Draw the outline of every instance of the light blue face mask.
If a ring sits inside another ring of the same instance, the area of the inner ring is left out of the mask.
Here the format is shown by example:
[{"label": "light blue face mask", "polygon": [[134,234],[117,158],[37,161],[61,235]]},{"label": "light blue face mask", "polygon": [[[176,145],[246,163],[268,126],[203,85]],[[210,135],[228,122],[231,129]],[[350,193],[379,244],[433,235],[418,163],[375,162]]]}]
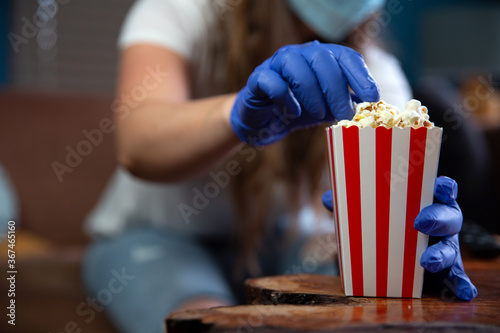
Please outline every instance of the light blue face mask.
[{"label": "light blue face mask", "polygon": [[289,5],[295,14],[308,26],[321,37],[330,42],[338,42],[344,40],[355,26],[361,23],[371,14],[384,6],[386,0],[288,0]]}]

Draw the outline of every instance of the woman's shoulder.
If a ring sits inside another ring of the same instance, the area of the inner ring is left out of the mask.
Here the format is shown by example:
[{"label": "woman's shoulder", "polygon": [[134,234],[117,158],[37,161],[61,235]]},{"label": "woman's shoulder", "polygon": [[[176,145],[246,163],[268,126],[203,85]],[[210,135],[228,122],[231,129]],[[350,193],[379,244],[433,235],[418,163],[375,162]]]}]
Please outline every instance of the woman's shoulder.
[{"label": "woman's shoulder", "polygon": [[194,41],[200,37],[216,21],[217,13],[210,0],[137,0],[129,11],[126,17],[119,37],[118,44],[120,48],[124,48],[133,44],[142,43],[149,43],[173,49],[185,57],[190,57],[189,50]]},{"label": "woman's shoulder", "polygon": [[[185,26],[195,26],[200,23],[204,23],[213,21],[216,15],[215,4],[210,0],[137,0],[131,8],[128,14],[128,17],[135,16],[141,16],[147,23],[152,21],[157,24],[166,21],[170,20],[184,23]],[[187,18],[196,18],[202,20],[194,21],[182,21]]]}]

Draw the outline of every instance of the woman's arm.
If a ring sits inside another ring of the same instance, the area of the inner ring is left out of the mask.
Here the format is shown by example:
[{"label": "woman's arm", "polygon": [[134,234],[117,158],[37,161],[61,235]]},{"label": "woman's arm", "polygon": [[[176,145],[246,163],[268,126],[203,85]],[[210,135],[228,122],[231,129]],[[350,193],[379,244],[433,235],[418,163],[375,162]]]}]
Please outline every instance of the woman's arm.
[{"label": "woman's arm", "polygon": [[[241,142],[234,133],[229,122],[229,115],[235,98],[235,94],[221,96],[193,101],[190,94],[189,69],[186,61],[179,55],[162,47],[144,44],[130,46],[122,52],[117,98],[124,101],[128,98],[126,106],[130,111],[116,114],[115,118],[117,129],[117,146],[119,163],[136,176],[149,180],[171,182],[182,181],[203,172],[226,156]],[[147,91],[146,97],[138,101],[133,99],[133,91]]]}]

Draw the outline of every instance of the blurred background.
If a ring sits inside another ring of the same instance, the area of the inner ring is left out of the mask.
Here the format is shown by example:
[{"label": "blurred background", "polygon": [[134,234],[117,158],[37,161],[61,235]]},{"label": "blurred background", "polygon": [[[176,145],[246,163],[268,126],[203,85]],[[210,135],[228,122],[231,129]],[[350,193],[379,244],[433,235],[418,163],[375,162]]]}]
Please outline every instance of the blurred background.
[{"label": "blurred background", "polygon": [[[103,313],[98,311],[92,321],[78,311],[79,305],[87,301],[80,282],[80,263],[85,246],[89,241],[82,228],[83,220],[98,198],[116,165],[112,131],[100,131],[101,135],[91,135],[112,117],[111,106],[113,102],[118,58],[116,43],[121,24],[134,0],[4,0],[0,4],[0,162],[9,178],[18,203],[18,212],[6,218],[16,220],[16,263],[18,270],[16,287],[17,317],[15,331],[3,318],[0,322],[0,331],[37,332],[62,332],[76,325],[83,332],[114,332]],[[431,117],[438,125],[448,127],[449,140],[443,143],[440,172],[459,180],[461,204],[467,221],[474,225],[480,225],[492,234],[498,234],[500,221],[495,211],[499,203],[500,167],[500,2],[491,0],[391,0],[371,32],[382,37],[385,47],[399,58],[417,96],[431,111]],[[0,268],[7,272],[7,244],[3,241]],[[0,308],[5,309],[7,285],[4,278],[0,283],[2,299]],[[477,238],[463,239],[473,245]],[[482,248],[476,251],[480,255],[487,251]]]}]

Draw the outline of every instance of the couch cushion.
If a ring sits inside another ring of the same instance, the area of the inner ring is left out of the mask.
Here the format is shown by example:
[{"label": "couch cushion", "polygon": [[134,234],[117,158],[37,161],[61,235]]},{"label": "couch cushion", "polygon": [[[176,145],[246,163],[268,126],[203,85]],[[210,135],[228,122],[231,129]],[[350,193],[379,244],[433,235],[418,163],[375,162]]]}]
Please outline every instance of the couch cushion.
[{"label": "couch cushion", "polygon": [[82,223],[86,215],[97,201],[99,196],[116,165],[113,144],[112,114],[111,107],[113,96],[76,96],[38,93],[3,91],[0,95],[0,160],[8,173],[17,191],[20,204],[22,228],[60,244],[84,244],[87,240],[82,231]]}]

